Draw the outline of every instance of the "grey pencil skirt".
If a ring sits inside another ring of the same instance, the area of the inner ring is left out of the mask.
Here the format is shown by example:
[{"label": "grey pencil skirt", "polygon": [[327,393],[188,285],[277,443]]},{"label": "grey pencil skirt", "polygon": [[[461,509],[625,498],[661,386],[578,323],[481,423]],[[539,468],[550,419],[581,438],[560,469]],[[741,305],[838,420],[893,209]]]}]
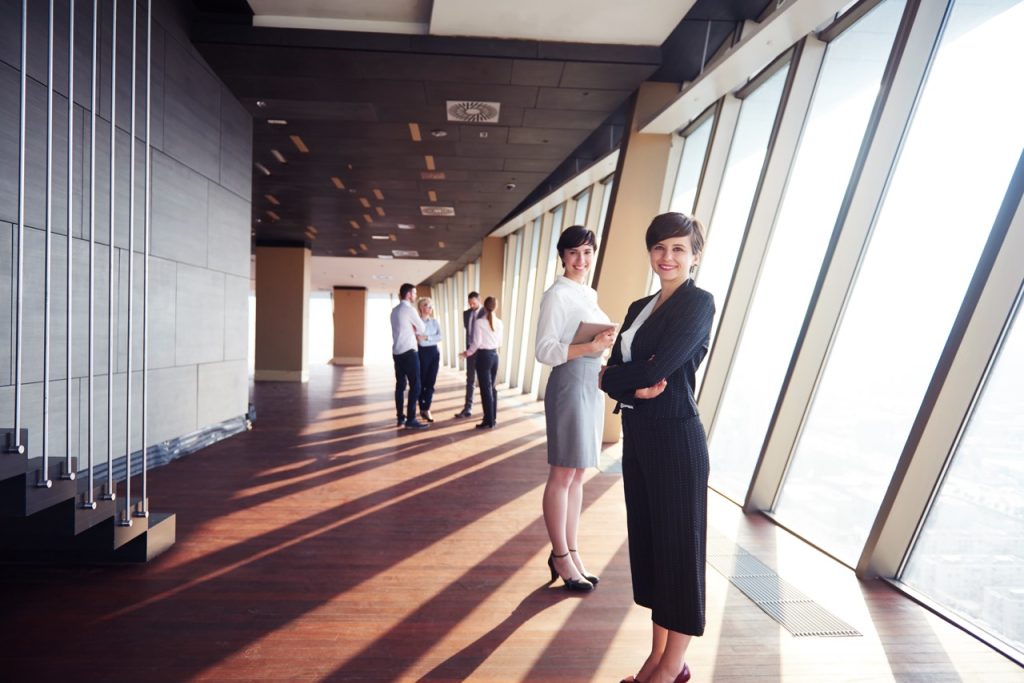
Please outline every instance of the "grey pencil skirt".
[{"label": "grey pencil skirt", "polygon": [[604,413],[604,395],[598,387],[598,376],[602,362],[600,358],[580,357],[554,367],[548,381],[544,398],[547,439],[548,465],[572,468],[596,467],[602,441]]}]

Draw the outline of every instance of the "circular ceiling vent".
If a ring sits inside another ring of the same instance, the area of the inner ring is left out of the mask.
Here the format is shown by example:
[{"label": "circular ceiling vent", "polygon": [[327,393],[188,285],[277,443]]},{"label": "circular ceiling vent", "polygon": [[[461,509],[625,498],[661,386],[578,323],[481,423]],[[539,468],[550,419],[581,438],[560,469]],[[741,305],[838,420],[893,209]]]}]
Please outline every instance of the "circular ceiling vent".
[{"label": "circular ceiling vent", "polygon": [[476,123],[497,123],[500,109],[500,103],[494,102],[466,101],[447,101],[447,113],[449,121],[454,121]]}]

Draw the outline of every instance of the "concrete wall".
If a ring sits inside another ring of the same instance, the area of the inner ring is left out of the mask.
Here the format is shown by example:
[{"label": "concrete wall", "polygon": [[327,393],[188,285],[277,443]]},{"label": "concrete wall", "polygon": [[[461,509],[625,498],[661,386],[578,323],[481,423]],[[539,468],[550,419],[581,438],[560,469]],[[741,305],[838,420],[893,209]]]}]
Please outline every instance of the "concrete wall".
[{"label": "concrete wall", "polygon": [[[247,404],[247,304],[250,258],[251,118],[189,44],[185,13],[175,0],[154,1],[152,61],[152,211],[149,305],[149,444],[185,435],[245,412]],[[67,181],[68,3],[56,3],[52,250],[50,455],[64,455],[66,445],[66,347],[72,343],[70,451],[84,460],[88,408],[87,373],[88,353],[92,6],[76,2],[73,211],[69,227],[66,215]],[[43,365],[43,298],[46,195],[47,3],[30,2],[24,263],[23,390],[22,426],[28,428],[33,449],[40,443]],[[0,213],[0,412],[0,427],[13,425],[16,251],[17,247],[20,66],[20,1],[0,0]],[[94,454],[105,461],[107,430],[110,221],[111,4],[101,4],[100,72],[96,130],[94,302],[95,306],[93,432]],[[124,454],[127,369],[129,186],[131,106],[131,2],[119,6],[113,274],[114,299],[113,452]],[[145,32],[139,34],[136,137],[136,199],[133,329],[132,450],[140,449],[145,151]],[[66,312],[68,232],[72,243],[72,330],[68,335]],[[145,14],[145,3],[139,3],[140,23]]]}]

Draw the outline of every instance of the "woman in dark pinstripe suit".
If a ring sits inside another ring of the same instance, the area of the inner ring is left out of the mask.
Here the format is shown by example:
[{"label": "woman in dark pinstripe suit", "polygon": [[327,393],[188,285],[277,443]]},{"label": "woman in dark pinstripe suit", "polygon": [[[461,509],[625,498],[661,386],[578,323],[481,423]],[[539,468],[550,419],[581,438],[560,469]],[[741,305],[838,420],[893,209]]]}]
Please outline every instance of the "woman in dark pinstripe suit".
[{"label": "woman in dark pinstripe suit", "polygon": [[662,282],[659,293],[631,303],[601,381],[602,389],[617,402],[622,415],[624,437],[622,462],[634,602],[652,610],[653,631],[651,652],[637,675],[625,681],[682,683],[691,677],[683,657],[692,636],[703,635],[705,620],[705,563],[708,456],[706,439],[694,396],[695,372],[707,352],[715,306],[712,295],[694,285],[690,276],[699,259],[704,242],[704,230],[700,222],[679,212],[657,215],[645,234],[651,265]]}]

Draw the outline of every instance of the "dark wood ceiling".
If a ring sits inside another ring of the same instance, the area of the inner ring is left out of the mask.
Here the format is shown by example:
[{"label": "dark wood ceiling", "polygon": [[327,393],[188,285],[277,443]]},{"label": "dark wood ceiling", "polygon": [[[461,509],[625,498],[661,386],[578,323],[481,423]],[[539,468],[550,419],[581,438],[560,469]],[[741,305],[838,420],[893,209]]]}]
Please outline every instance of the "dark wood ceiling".
[{"label": "dark wood ceiling", "polygon": [[[663,48],[321,31],[251,27],[239,11],[225,12],[224,2],[196,3],[201,11],[193,29],[193,43],[254,118],[253,231],[258,244],[310,244],[315,255],[375,257],[414,250],[418,258],[450,261],[450,270],[475,257],[480,241],[528,198],[615,148],[621,135],[626,101],[640,84],[657,71],[670,77],[700,68],[700,61],[667,70],[661,64]],[[501,103],[497,123],[448,122],[446,103],[452,99]],[[712,51],[728,36],[734,18],[714,16]],[[422,207],[452,207],[455,216],[424,216]],[[734,12],[755,17],[765,2],[758,0]],[[694,22],[691,31],[676,31],[678,41],[690,43],[698,30]],[[672,54],[693,54],[692,47]]]}]

